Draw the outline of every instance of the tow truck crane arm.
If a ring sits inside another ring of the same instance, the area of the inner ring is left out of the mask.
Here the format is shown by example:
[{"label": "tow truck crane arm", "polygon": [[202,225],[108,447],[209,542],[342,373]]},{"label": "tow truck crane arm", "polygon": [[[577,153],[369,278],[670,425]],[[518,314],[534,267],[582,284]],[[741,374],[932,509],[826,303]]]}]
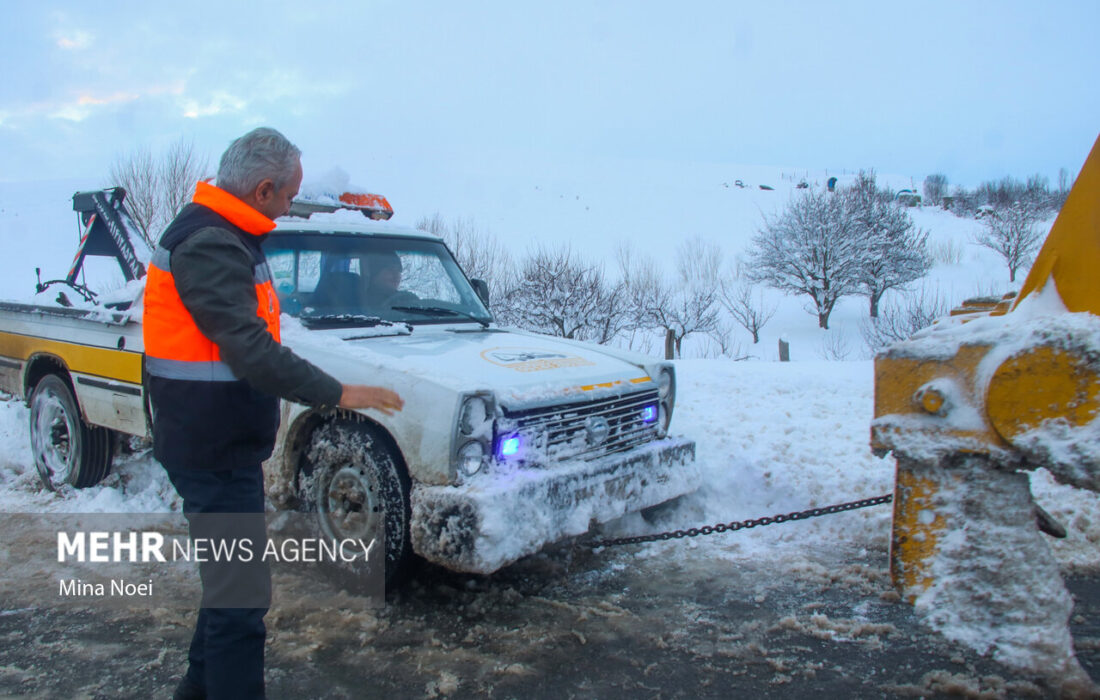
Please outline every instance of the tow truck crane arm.
[{"label": "tow truck crane arm", "polygon": [[91,300],[97,295],[77,281],[87,256],[102,256],[114,258],[118,263],[126,282],[144,277],[146,269],[136,250],[143,240],[124,203],[126,192],[121,186],[102,190],[78,192],[73,195],[73,210],[78,213],[83,231],[77,251],[66,278],[44,282],[38,281],[36,290],[39,294],[54,284],[65,284],[77,291],[86,299]]}]

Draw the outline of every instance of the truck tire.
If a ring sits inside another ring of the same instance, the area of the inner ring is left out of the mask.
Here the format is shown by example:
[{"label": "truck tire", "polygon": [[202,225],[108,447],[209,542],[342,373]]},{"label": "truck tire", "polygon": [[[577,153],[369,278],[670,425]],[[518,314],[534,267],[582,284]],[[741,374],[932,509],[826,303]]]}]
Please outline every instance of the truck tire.
[{"label": "truck tire", "polygon": [[[410,567],[413,558],[410,533],[410,481],[400,457],[378,430],[368,424],[350,419],[338,419],[322,426],[313,432],[299,475],[298,491],[303,509],[317,514],[317,523],[326,538],[362,540],[365,544],[384,533],[385,555],[382,575],[387,591],[395,589]],[[360,562],[348,565],[341,563],[340,567],[357,578],[379,575],[373,567],[381,563],[381,557],[372,557],[373,563],[365,568]]]},{"label": "truck tire", "polygon": [[30,439],[36,467],[43,484],[48,490],[56,490],[66,483],[78,489],[89,487],[100,482],[110,472],[113,447],[112,433],[107,428],[89,426],[83,420],[72,392],[66,382],[56,374],[48,374],[39,381],[32,391],[29,404]]}]

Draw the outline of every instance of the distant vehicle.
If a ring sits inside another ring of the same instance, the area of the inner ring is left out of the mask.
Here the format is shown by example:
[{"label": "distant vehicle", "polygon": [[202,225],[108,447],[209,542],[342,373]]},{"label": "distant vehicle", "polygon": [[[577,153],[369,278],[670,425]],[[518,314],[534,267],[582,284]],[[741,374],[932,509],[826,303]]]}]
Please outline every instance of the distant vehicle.
[{"label": "distant vehicle", "polygon": [[920,206],[922,202],[922,196],[913,190],[909,189],[902,189],[895,195],[895,201],[904,206]]}]

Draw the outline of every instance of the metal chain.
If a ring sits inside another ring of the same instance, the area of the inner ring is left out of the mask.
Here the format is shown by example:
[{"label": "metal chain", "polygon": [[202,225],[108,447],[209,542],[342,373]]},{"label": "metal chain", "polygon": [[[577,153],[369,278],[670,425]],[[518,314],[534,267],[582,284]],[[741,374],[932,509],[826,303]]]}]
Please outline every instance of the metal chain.
[{"label": "metal chain", "polygon": [[592,548],[645,543],[720,533],[801,520],[890,503],[894,497],[891,493],[882,496],[790,513],[709,526],[677,530],[654,534],[601,540],[585,543]]}]

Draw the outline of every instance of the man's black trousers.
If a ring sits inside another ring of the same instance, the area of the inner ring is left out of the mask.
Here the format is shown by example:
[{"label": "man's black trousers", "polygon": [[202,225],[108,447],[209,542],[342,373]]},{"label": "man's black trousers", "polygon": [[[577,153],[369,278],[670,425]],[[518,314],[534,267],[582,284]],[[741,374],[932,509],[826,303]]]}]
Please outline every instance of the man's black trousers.
[{"label": "man's black trousers", "polygon": [[199,539],[234,542],[239,553],[242,540],[249,540],[253,554],[249,562],[208,561],[199,565],[203,586],[203,599],[189,651],[188,677],[197,685],[204,688],[209,699],[251,700],[264,697],[264,648],[266,629],[263,620],[270,602],[270,572],[261,560],[265,544],[263,473],[260,465],[248,468],[227,470],[165,469],[183,501],[183,510],[189,522],[192,541]]}]

